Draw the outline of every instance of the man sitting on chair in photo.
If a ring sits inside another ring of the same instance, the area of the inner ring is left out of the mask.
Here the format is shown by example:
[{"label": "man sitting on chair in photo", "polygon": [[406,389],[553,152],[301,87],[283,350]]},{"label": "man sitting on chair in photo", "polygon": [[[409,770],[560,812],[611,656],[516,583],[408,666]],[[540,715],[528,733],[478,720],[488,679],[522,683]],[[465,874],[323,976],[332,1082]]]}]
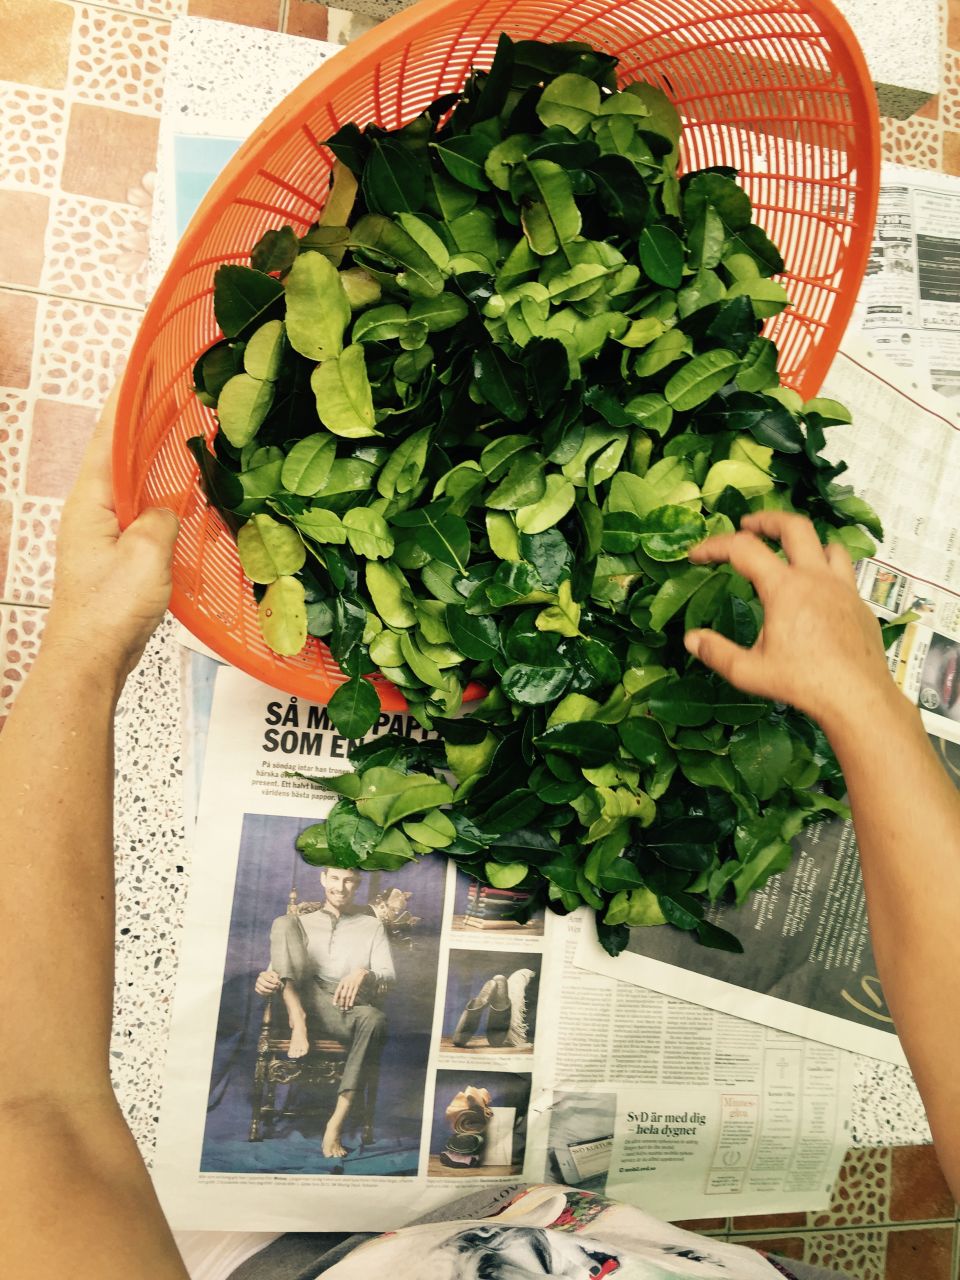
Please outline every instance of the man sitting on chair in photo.
[{"label": "man sitting on chair in photo", "polygon": [[255,990],[260,996],[269,996],[281,988],[291,1030],[289,1057],[300,1058],[309,1052],[311,1027],[315,1036],[329,1037],[346,1046],[347,1052],[336,1105],[324,1131],[323,1155],[332,1158],[347,1154],[340,1137],[356,1091],[377,1067],[385,1033],[385,1014],[371,1002],[395,979],[391,950],[383,924],[375,914],[352,903],[362,878],[356,870],[326,867],[319,874],[325,898],[322,908],[303,914],[286,914],[275,919],[271,928],[271,967],[258,975]]}]

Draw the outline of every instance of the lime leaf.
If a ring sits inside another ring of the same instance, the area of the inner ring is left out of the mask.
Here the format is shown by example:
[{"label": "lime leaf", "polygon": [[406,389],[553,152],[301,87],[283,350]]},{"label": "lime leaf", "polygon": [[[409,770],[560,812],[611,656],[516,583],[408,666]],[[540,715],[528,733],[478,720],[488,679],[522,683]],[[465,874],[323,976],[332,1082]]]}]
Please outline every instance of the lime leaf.
[{"label": "lime leaf", "polygon": [[316,361],[323,361],[339,355],[343,348],[343,335],[351,316],[351,308],[337,270],[325,256],[317,252],[300,253],[286,279],[286,332],[291,345],[299,354]]},{"label": "lime leaf", "polygon": [[259,606],[258,613],[259,625],[265,641],[273,651],[283,656],[293,656],[301,652],[307,640],[307,617],[303,584],[296,578],[282,575],[268,586]]},{"label": "lime leaf", "polygon": [[302,540],[297,531],[265,514],[256,514],[238,531],[237,538],[238,553],[243,571],[251,581],[262,584],[271,583],[278,578],[296,573],[304,564],[306,553]]}]

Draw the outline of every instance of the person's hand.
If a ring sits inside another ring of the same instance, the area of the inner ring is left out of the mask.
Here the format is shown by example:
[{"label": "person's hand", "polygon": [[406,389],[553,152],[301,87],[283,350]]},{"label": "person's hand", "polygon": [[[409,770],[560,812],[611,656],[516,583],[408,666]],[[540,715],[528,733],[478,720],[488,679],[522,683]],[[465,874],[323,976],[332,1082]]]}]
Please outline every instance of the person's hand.
[{"label": "person's hand", "polygon": [[[689,630],[684,641],[689,652],[742,691],[794,705],[822,724],[862,712],[862,700],[877,688],[894,689],[886,663],[878,621],[858,596],[852,564],[845,548],[837,544],[822,545],[809,519],[779,511],[763,511],[744,516],[740,532],[714,537],[690,549],[689,558],[695,564],[727,562],[753,584],[764,610],[764,625],[753,647],[747,649],[710,630]],[[780,542],[787,557],[786,563],[761,540],[761,536]]]},{"label": "person's hand", "polygon": [[53,600],[45,635],[45,645],[92,660],[104,674],[113,673],[122,680],[132,670],[167,607],[171,589],[171,561],[179,524],[174,513],[158,507],[145,510],[121,533],[115,510],[111,477],[111,450],[118,387],[107,401],[82,462],[79,476],[64,506],[58,540]]},{"label": "person's hand", "polygon": [[370,971],[364,968],[358,968],[341,979],[333,995],[333,1001],[336,1006],[344,1010],[348,1010],[354,1006],[361,988]]},{"label": "person's hand", "polygon": [[255,993],[261,996],[269,996],[281,988],[282,982],[280,975],[271,969],[269,969],[258,974],[255,985]]}]

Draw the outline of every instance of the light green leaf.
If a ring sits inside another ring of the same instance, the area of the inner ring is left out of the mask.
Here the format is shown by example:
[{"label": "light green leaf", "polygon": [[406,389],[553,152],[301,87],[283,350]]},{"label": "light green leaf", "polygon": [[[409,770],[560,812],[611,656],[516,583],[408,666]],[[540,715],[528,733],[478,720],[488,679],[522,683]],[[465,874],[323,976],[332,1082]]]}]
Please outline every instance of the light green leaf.
[{"label": "light green leaf", "polygon": [[354,552],[371,560],[383,559],[393,554],[394,540],[383,516],[370,508],[360,506],[351,509],[344,514],[342,521],[350,545]]},{"label": "light green leaf", "polygon": [[291,521],[301,533],[319,543],[340,545],[346,542],[347,534],[340,517],[336,514],[323,508],[316,508],[290,517]]},{"label": "light green leaf", "polygon": [[702,492],[704,505],[712,511],[725,488],[732,487],[748,499],[759,496],[773,489],[774,481],[770,476],[748,462],[735,460],[726,460],[714,464],[710,469],[704,481]]},{"label": "light green leaf", "polygon": [[740,357],[733,352],[722,348],[717,348],[695,356],[673,375],[667,383],[664,392],[665,397],[675,410],[686,411],[701,404],[732,379],[740,364]]},{"label": "light green leaf", "polygon": [[599,86],[593,81],[577,74],[561,74],[547,84],[540,97],[536,108],[537,114],[545,126],[561,125],[575,135],[589,126],[595,116],[599,114],[601,105]]},{"label": "light green leaf", "polygon": [[338,355],[342,351],[344,331],[351,318],[351,309],[337,269],[322,253],[306,252],[299,255],[285,280],[286,308],[286,333],[291,346],[302,355],[313,360],[322,361]]},{"label": "light green leaf", "polygon": [[284,323],[280,320],[271,320],[258,328],[246,345],[243,356],[244,370],[253,377],[267,381],[274,381],[279,373],[284,352]]},{"label": "light green leaf", "polygon": [[408,317],[405,308],[397,304],[388,304],[375,307],[359,315],[354,322],[352,330],[352,341],[355,343],[363,341],[385,341],[397,338],[405,327]]},{"label": "light green leaf", "polygon": [[669,504],[656,508],[643,517],[640,535],[641,546],[648,556],[657,561],[674,561],[684,559],[689,548],[704,539],[707,533],[706,521],[700,513],[682,505]]},{"label": "light green leaf", "polygon": [[701,586],[712,576],[713,569],[702,566],[691,566],[668,578],[660,587],[650,604],[650,627],[656,631],[661,631],[665,625],[692,597]]},{"label": "light green leaf", "polygon": [[293,656],[301,652],[307,640],[307,619],[304,588],[299,580],[290,576],[281,576],[268,586],[258,608],[258,618],[261,632],[266,642],[273,651],[283,656]]},{"label": "light green leaf", "polygon": [[379,615],[388,626],[399,628],[408,628],[417,624],[413,596],[402,574],[391,565],[375,561],[368,561],[365,568],[365,580],[369,594]]},{"label": "light green leaf", "polygon": [[295,574],[303,565],[307,555],[301,538],[295,529],[277,521],[267,514],[256,514],[237,532],[237,545],[241,566],[245,574],[251,581],[262,584],[271,583],[280,577]]},{"label": "light green leaf", "polygon": [[275,392],[275,384],[257,379],[246,373],[238,373],[228,380],[220,392],[217,409],[220,427],[228,441],[236,447],[241,448],[253,439],[266,417],[273,403]]},{"label": "light green leaf", "polygon": [[536,629],[543,632],[556,632],[564,636],[573,637],[580,634],[581,607],[572,597],[571,585],[569,579],[565,579],[560,585],[558,591],[558,604],[542,609],[535,619]]},{"label": "light green leaf", "polygon": [[318,415],[322,423],[335,435],[352,438],[380,435],[375,426],[375,415],[371,389],[367,374],[363,347],[359,344],[352,344],[337,357],[326,360],[315,368],[311,376],[311,387],[316,397]]},{"label": "light green leaf", "polygon": [[315,433],[297,442],[284,460],[281,472],[281,483],[291,493],[304,496],[316,494],[326,482],[336,455],[336,441],[326,434]]},{"label": "light green leaf", "polygon": [[409,320],[422,322],[430,333],[438,332],[451,328],[465,318],[469,310],[464,299],[452,293],[444,293],[434,298],[417,299],[410,307]]},{"label": "light green leaf", "polygon": [[544,495],[538,502],[519,508],[516,512],[516,528],[521,532],[528,534],[541,533],[557,524],[570,510],[575,502],[576,492],[574,485],[563,475],[553,472],[546,476],[546,490]]}]

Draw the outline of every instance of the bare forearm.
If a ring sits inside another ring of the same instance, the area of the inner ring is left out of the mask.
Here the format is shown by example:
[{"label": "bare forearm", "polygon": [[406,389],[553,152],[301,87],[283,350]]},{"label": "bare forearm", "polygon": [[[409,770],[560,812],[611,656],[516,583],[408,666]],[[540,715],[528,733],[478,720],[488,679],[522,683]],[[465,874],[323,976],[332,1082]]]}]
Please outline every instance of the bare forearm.
[{"label": "bare forearm", "polygon": [[858,707],[855,717],[826,726],[846,779],[857,834],[875,955],[883,989],[926,1107],[943,1168],[956,1195],[960,1193],[960,1079],[956,1066],[960,1049],[960,797],[937,760],[916,711],[891,684],[877,689],[870,704]]},{"label": "bare forearm", "polygon": [[[0,1048],[0,1082],[7,1097],[17,1090],[75,1092],[108,1088],[108,1048],[113,985],[114,885],[112,822],[113,762],[112,721],[120,675],[52,643],[44,646],[0,737],[0,934],[16,971],[29,980],[11,981],[4,993],[4,1017],[14,1025],[30,1027],[32,1048],[30,1077],[25,1079],[9,1043]],[[71,1026],[83,1030],[65,1043]]]}]

